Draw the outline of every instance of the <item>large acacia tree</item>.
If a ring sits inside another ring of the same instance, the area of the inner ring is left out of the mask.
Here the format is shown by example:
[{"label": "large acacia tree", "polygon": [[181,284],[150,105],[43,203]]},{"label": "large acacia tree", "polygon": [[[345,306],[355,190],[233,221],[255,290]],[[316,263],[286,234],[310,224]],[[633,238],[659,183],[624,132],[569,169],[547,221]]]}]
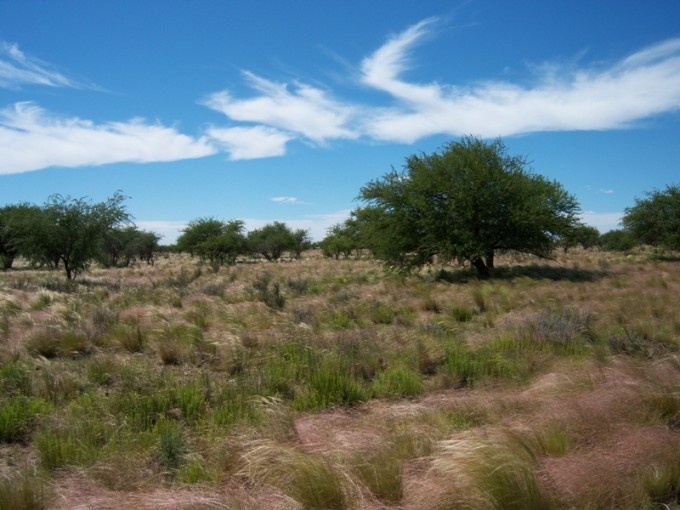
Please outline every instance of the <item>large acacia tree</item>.
[{"label": "large acacia tree", "polygon": [[405,269],[421,266],[432,261],[471,263],[481,276],[487,276],[494,265],[494,254],[512,251],[548,257],[559,241],[577,225],[578,202],[560,184],[530,172],[525,157],[510,155],[500,139],[489,142],[473,137],[467,137],[444,146],[442,152],[409,156],[402,172],[392,170],[380,179],[372,181],[361,189],[359,198],[366,204],[355,213],[364,231],[364,239],[370,240],[369,247],[377,257],[394,266]]}]

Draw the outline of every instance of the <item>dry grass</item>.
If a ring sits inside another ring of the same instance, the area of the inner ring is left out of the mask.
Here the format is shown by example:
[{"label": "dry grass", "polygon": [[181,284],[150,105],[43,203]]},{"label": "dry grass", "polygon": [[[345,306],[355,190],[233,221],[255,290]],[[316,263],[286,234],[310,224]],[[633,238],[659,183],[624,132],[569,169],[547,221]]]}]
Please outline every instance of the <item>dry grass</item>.
[{"label": "dry grass", "polygon": [[500,260],[497,278],[479,282],[470,271],[435,270],[407,278],[388,276],[371,260],[324,260],[311,251],[302,260],[283,263],[243,263],[214,272],[185,256],[162,257],[155,266],[91,271],[76,283],[65,283],[54,273],[21,268],[0,275],[0,508],[188,508],[403,508],[678,508],[680,481],[680,331],[680,273],[677,262],[656,260],[643,252],[629,256],[592,251],[561,254],[556,262]]}]

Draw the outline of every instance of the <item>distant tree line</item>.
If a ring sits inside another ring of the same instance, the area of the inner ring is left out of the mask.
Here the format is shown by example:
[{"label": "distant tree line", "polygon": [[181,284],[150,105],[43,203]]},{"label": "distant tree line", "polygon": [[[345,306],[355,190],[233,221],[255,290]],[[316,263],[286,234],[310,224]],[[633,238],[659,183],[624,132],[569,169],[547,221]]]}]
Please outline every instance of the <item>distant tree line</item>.
[{"label": "distant tree line", "polygon": [[284,223],[280,222],[274,222],[246,233],[244,222],[239,220],[223,221],[211,217],[192,220],[178,238],[175,247],[177,251],[188,253],[213,266],[220,266],[226,264],[234,264],[239,256],[250,256],[264,259],[268,261],[278,261],[286,252],[294,258],[300,258],[302,252],[312,247],[311,239],[307,230],[301,229],[293,230]]},{"label": "distant tree line", "polygon": [[[470,264],[482,278],[491,274],[496,254],[516,252],[547,258],[559,247],[566,251],[574,247],[626,250],[645,244],[665,250],[680,250],[680,187],[671,184],[663,190],[654,190],[625,210],[621,228],[601,235],[598,230],[579,221],[580,208],[575,198],[558,183],[531,172],[524,157],[511,155],[500,138],[489,142],[470,136],[444,146],[439,153],[414,155],[407,158],[403,171],[393,170],[361,188],[358,198],[362,204],[342,223],[332,226],[321,242],[313,245],[308,230],[294,230],[281,222],[274,222],[247,233],[241,220],[224,221],[209,217],[192,220],[182,232],[172,249],[190,254],[216,267],[235,263],[240,256],[248,256],[276,262],[286,254],[298,259],[302,252],[316,246],[327,256],[338,259],[370,254],[395,270],[408,271],[429,264]],[[124,197],[118,192],[101,204],[54,194],[41,206],[23,203],[0,207],[0,268],[11,269],[16,257],[23,257],[35,266],[63,270],[70,281],[86,270],[93,261],[107,267],[126,267],[139,260],[152,264],[161,238],[154,233],[139,230],[132,222],[124,204]]]}]

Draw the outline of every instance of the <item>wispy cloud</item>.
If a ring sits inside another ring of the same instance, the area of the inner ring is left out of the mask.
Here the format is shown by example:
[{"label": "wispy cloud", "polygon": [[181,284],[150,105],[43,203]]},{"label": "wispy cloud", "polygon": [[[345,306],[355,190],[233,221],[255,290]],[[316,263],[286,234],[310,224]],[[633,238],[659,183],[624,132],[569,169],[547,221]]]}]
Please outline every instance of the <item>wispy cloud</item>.
[{"label": "wispy cloud", "polygon": [[[641,120],[680,109],[680,38],[670,39],[642,49],[606,66],[562,66],[553,62],[535,63],[527,72],[534,82],[480,81],[473,83],[444,83],[407,80],[417,47],[437,32],[438,18],[428,18],[387,39],[384,44],[361,61],[357,72],[359,86],[384,95],[383,106],[344,99],[330,88],[294,81],[290,84],[273,81],[246,71],[242,74],[252,94],[239,98],[230,90],[220,90],[201,99],[200,103],[225,115],[229,124],[209,126],[199,138],[181,134],[177,129],[136,119],[125,122],[96,123],[75,117],[55,117],[32,103],[18,103],[0,110],[0,173],[16,173],[54,166],[70,167],[120,162],[170,161],[207,156],[222,150],[231,161],[284,156],[294,140],[318,147],[337,140],[355,140],[412,143],[432,135],[458,136],[468,134],[492,137],[547,131],[604,130],[629,128]],[[82,85],[37,59],[25,55],[16,44],[0,43],[0,87],[15,89],[30,83],[54,87],[78,87]]]},{"label": "wispy cloud", "polygon": [[233,121],[256,122],[303,138],[315,143],[320,144],[330,139],[355,138],[359,135],[346,126],[354,113],[354,107],[334,100],[324,90],[300,83],[290,85],[270,81],[245,71],[246,82],[260,95],[245,99],[234,98],[228,91],[224,90],[210,95],[202,101],[206,106],[223,113]]},{"label": "wispy cloud", "polygon": [[109,163],[126,162],[146,163],[151,162],[163,162],[202,157],[213,154],[218,151],[205,139],[196,139],[178,132],[175,128],[146,122],[142,119],[135,119],[125,122],[109,122],[100,124],[74,117],[66,118],[53,116],[35,104],[23,101],[0,111],[0,174],[20,173],[53,166],[76,167],[86,165],[101,165]]},{"label": "wispy cloud", "polygon": [[373,111],[365,122],[365,133],[376,139],[410,143],[427,136],[437,134],[461,135],[471,133],[487,136],[503,136],[542,131],[618,129],[628,127],[636,121],[680,107],[680,39],[672,39],[644,49],[606,68],[591,69],[561,70],[555,65],[536,66],[544,70],[531,87],[504,81],[487,81],[470,85],[409,83],[400,77],[407,66],[409,53],[417,42],[428,33],[431,20],[425,20],[394,37],[362,63],[362,82],[391,95],[394,100],[393,107]]},{"label": "wispy cloud", "polygon": [[281,196],[277,197],[274,197],[271,199],[273,202],[290,204],[299,203],[297,197],[285,196]]},{"label": "wispy cloud", "polygon": [[241,99],[233,96],[229,91],[220,91],[208,97],[203,103],[225,114],[231,121],[253,123],[289,133],[290,140],[299,139],[320,143],[331,140],[363,138],[391,142],[411,143],[428,136],[442,134],[458,136],[470,133],[487,137],[504,136],[544,131],[604,130],[628,128],[637,121],[680,108],[680,39],[671,39],[643,49],[608,66],[575,67],[546,62],[535,64],[527,71],[534,79],[531,85],[502,81],[481,81],[463,84],[409,81],[402,76],[409,70],[415,48],[434,32],[438,18],[428,18],[392,37],[361,62],[359,76],[361,85],[385,93],[392,105],[381,107],[333,99],[328,91],[300,83],[276,83],[245,72],[248,83],[256,93],[255,97]]},{"label": "wispy cloud", "polygon": [[599,190],[601,193],[608,194],[612,194],[614,193],[614,189],[604,188]]},{"label": "wispy cloud", "polygon": [[84,85],[54,69],[48,64],[21,51],[16,43],[0,42],[0,87],[10,89],[18,89],[25,85],[38,85],[54,87],[70,87],[79,88]]}]

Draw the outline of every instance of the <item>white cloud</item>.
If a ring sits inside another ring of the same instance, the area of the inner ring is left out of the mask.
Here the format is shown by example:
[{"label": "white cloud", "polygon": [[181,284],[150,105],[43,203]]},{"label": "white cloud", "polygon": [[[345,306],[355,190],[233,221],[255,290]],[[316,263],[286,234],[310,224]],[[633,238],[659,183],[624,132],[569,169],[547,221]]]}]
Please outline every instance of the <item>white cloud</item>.
[{"label": "white cloud", "polygon": [[243,220],[247,230],[249,231],[260,228],[275,221],[279,221],[284,223],[290,228],[294,230],[301,229],[308,230],[313,241],[320,241],[326,236],[329,228],[334,225],[343,222],[350,217],[351,210],[347,209],[325,214],[308,215],[301,218],[293,219],[258,219],[248,218]]},{"label": "white cloud", "polygon": [[[360,63],[360,81],[365,87],[385,93],[392,102],[391,106],[379,107],[333,99],[328,91],[300,83],[293,84],[277,83],[247,72],[243,74],[256,95],[249,98],[236,98],[226,89],[208,96],[202,103],[223,113],[233,122],[247,122],[288,134],[288,140],[301,139],[319,144],[333,139],[354,139],[360,137],[391,142],[412,143],[424,137],[440,134],[455,136],[470,134],[492,137],[544,131],[621,129],[629,127],[639,120],[680,108],[680,39],[671,39],[643,49],[607,67],[574,68],[546,62],[530,66],[536,80],[530,86],[504,81],[482,81],[470,84],[421,83],[405,80],[404,75],[409,69],[414,48],[430,34],[438,18],[428,18],[392,37]],[[263,151],[265,155],[282,155],[286,145],[281,142],[276,151]]]},{"label": "white cloud", "polygon": [[280,196],[278,197],[274,197],[271,199],[273,202],[282,203],[288,203],[290,204],[295,203],[299,203],[297,197],[284,196]]},{"label": "white cloud", "polygon": [[[290,228],[294,230],[301,229],[308,230],[313,241],[320,241],[326,236],[329,228],[334,225],[343,222],[350,217],[351,210],[347,209],[325,214],[308,215],[301,218],[293,219],[257,219],[251,218],[243,219],[246,231],[251,231],[262,227],[275,221],[279,221],[284,223]],[[181,233],[188,226],[189,221],[143,220],[134,222],[139,229],[154,232],[162,236],[161,244],[169,245],[174,244]]]},{"label": "white cloud", "polygon": [[143,220],[141,221],[135,221],[135,224],[139,229],[156,233],[162,237],[160,244],[171,245],[169,244],[174,244],[181,233],[187,226],[189,222],[183,221],[148,220]]},{"label": "white cloud", "polygon": [[608,189],[604,188],[599,190],[601,191],[599,192],[606,194],[613,194],[614,192],[614,190],[612,189]]},{"label": "white cloud", "polygon": [[216,149],[204,138],[196,139],[180,133],[174,128],[156,124],[149,124],[141,119],[133,119],[127,122],[110,122],[99,124],[75,117],[67,118],[53,116],[33,103],[23,101],[0,111],[0,174],[20,173],[52,166],[74,167],[122,162],[164,162],[203,157],[216,153]]},{"label": "white cloud", "polygon": [[54,87],[79,87],[82,86],[72,79],[53,69],[46,63],[27,55],[19,49],[18,45],[4,42],[0,42],[0,88],[17,89],[24,85],[38,85]]},{"label": "white cloud", "polygon": [[266,126],[250,126],[248,127],[210,128],[206,133],[217,145],[228,152],[231,160],[255,159],[285,155],[286,145],[293,137],[274,128]]},{"label": "white cloud", "polygon": [[236,99],[226,90],[212,94],[203,100],[203,104],[224,114],[234,121],[260,123],[304,138],[316,143],[322,143],[329,139],[356,138],[357,134],[347,126],[354,112],[354,108],[331,99],[325,91],[302,83],[295,84],[291,92],[287,84],[276,83],[246,72],[245,75],[250,85],[260,95],[247,99]]},{"label": "white cloud", "polygon": [[621,222],[624,215],[622,212],[608,212],[600,213],[592,211],[586,211],[580,214],[581,221],[587,225],[595,227],[602,233],[621,228]]},{"label": "white cloud", "polygon": [[618,129],[628,127],[637,120],[680,108],[680,39],[672,39],[644,49],[605,69],[585,69],[563,73],[554,65],[542,65],[543,74],[534,86],[528,87],[507,82],[491,81],[465,86],[409,83],[400,77],[407,67],[409,53],[414,45],[428,33],[427,29],[433,20],[425,20],[393,38],[362,62],[362,82],[392,96],[395,102],[393,107],[373,110],[364,120],[364,130],[369,136],[380,140],[411,143],[423,137],[436,134],[461,135],[471,133],[483,136],[499,136],[541,131]]}]

